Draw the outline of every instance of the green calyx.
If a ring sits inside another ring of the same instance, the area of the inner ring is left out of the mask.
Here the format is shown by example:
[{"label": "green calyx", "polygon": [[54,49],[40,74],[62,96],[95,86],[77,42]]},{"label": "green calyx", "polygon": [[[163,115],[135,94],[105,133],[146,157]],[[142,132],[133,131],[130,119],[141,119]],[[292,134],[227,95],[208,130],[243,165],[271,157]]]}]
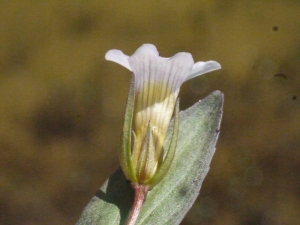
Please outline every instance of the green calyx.
[{"label": "green calyx", "polygon": [[[136,163],[133,162],[132,157],[132,150],[131,137],[134,108],[135,95],[134,86],[135,81],[134,76],[132,76],[125,114],[125,118],[123,127],[122,142],[122,147],[120,153],[120,161],[122,169],[127,179],[131,181],[132,184],[140,184],[147,185],[150,189],[155,185],[162,179],[169,169],[174,158],[177,142],[179,130],[179,100],[176,101],[174,117],[174,123],[170,145],[167,152],[164,157],[157,157],[162,158],[161,162],[157,162],[156,152],[155,147],[153,141],[153,134],[151,121],[149,121],[147,132],[142,143],[141,149]],[[134,134],[134,141],[136,139]]]},{"label": "green calyx", "polygon": [[166,155],[161,164],[158,168],[156,172],[152,178],[148,182],[148,184],[152,187],[158,183],[168,171],[174,158],[176,149],[179,131],[179,118],[178,120],[179,114],[179,100],[177,100],[176,103],[175,107],[174,124],[171,141],[167,152]]}]

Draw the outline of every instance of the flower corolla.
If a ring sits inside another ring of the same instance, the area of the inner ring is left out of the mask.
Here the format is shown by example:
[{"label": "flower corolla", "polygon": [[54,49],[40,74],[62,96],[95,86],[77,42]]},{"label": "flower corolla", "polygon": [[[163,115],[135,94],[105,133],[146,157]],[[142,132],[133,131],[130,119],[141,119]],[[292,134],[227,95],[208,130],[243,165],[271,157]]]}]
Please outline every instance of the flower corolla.
[{"label": "flower corolla", "polygon": [[[183,82],[195,77],[221,68],[220,64],[216,61],[198,62],[194,63],[193,57],[190,53],[180,52],[170,58],[161,58],[155,46],[151,44],[145,44],[136,50],[134,54],[130,56],[125,55],[121,50],[109,50],[105,56],[106,59],[117,63],[125,67],[133,73],[132,96],[129,95],[128,104],[132,103],[131,105],[134,109],[127,108],[129,118],[125,118],[123,140],[123,147],[120,153],[121,165],[125,175],[133,184],[137,183],[152,186],[158,182],[167,171],[174,156],[176,146],[178,131],[178,111],[179,105],[175,107],[180,88]],[[170,146],[168,151],[164,150],[164,143],[167,130],[175,108],[175,121],[173,135]],[[131,134],[132,130],[134,143],[131,146]],[[131,129],[132,120],[134,120],[134,129]]]}]

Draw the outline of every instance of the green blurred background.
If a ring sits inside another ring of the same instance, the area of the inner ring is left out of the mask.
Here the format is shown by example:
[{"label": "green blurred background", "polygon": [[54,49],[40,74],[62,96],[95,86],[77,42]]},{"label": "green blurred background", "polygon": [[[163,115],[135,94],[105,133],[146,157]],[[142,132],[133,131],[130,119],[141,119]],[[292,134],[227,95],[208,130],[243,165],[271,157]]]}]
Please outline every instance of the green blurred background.
[{"label": "green blurred background", "polygon": [[216,60],[223,65],[221,70],[190,80],[182,86],[180,94],[182,110],[186,108],[215,90],[221,90],[225,95],[224,115],[216,153],[198,199],[182,223],[184,225],[211,225],[238,224],[255,225],[300,224],[300,127],[300,1],[267,0],[261,1],[238,0],[228,1],[219,0],[153,1],[138,0],[132,1],[93,0],[88,1],[70,0],[61,1],[57,0],[35,1],[10,0],[0,2],[0,203],[0,225],[30,225],[75,224],[83,208],[105,180],[119,165],[117,152],[119,147],[123,117],[130,77],[130,72],[116,64],[104,60],[105,53],[110,49],[117,48],[130,55],[143,43],[154,43],[162,56],[169,57],[180,51],[191,52],[196,61]]}]

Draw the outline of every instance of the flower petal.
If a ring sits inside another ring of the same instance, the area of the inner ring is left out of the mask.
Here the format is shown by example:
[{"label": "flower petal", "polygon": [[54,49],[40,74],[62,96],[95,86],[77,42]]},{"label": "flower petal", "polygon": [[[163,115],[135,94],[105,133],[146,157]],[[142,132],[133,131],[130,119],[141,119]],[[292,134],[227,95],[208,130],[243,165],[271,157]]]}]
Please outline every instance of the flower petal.
[{"label": "flower petal", "polygon": [[129,70],[132,71],[131,67],[128,60],[129,56],[125,55],[122,51],[113,49],[114,50],[110,50],[106,53],[105,58],[107,60],[112,61],[119,64],[123,66]]},{"label": "flower petal", "polygon": [[214,61],[208,61],[206,62],[198,62],[193,65],[191,74],[187,76],[185,81],[186,81],[200,75],[216,70],[221,69],[221,65],[218,62]]},{"label": "flower petal", "polygon": [[158,56],[159,54],[156,47],[152,44],[143,44],[142,46],[138,48],[132,56],[137,55],[135,54],[140,55],[151,55]]}]

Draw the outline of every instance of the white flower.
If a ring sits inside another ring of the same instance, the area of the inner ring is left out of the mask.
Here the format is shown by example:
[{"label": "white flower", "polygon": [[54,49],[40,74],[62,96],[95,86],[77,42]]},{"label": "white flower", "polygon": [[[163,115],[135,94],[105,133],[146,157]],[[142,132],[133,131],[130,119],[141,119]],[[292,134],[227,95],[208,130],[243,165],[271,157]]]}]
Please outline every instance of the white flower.
[{"label": "white flower", "polygon": [[142,175],[137,172],[137,176],[144,176],[138,180],[148,181],[154,174],[162,159],[162,149],[164,142],[167,129],[174,110],[175,103],[178,96],[179,90],[183,82],[195,77],[221,68],[220,64],[214,61],[200,62],[195,63],[191,54],[182,52],[177,54],[170,58],[166,58],[160,57],[158,52],[155,46],[151,44],[144,44],[130,57],[124,54],[119,50],[109,50],[104,57],[108,60],[118,63],[131,71],[135,78],[135,102],[134,109],[135,133],[136,137],[132,154],[132,162],[135,170],[140,171],[139,159],[142,155],[141,151],[144,140],[148,131],[149,123],[152,130],[154,151],[148,160],[151,164],[151,171],[147,171]]}]

